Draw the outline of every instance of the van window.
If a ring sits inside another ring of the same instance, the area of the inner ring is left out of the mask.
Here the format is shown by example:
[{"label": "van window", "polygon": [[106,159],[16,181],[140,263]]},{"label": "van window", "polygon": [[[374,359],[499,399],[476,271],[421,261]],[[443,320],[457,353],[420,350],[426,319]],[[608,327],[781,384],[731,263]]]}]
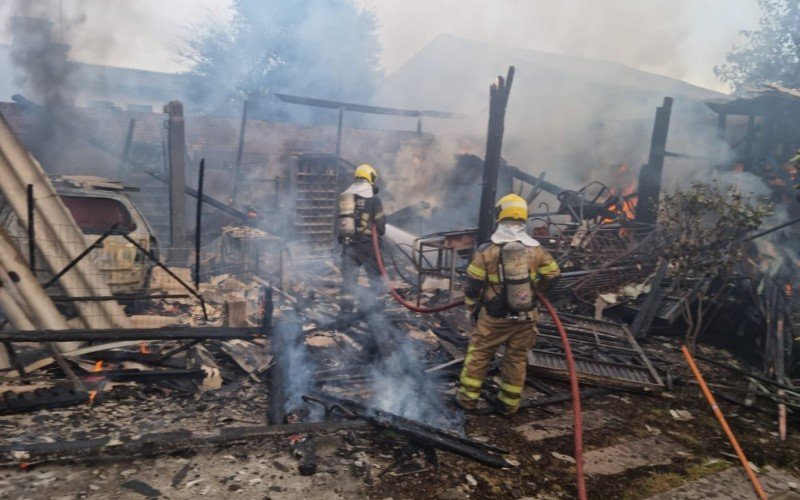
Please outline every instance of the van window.
[{"label": "van window", "polygon": [[116,200],[108,198],[72,196],[60,196],[71,213],[81,230],[86,234],[102,234],[115,224],[118,224],[117,230],[127,233],[135,230],[136,226],[130,213],[122,203]]}]

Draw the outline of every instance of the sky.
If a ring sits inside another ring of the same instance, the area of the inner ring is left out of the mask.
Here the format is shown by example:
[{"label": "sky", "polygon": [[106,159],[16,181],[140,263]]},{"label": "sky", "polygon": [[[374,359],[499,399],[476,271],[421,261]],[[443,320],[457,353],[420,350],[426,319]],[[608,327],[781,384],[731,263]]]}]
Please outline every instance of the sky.
[{"label": "sky", "polygon": [[[499,45],[608,60],[722,91],[729,89],[713,75],[713,67],[723,62],[725,55],[737,40],[741,30],[756,27],[759,13],[756,0],[356,0],[362,8],[374,11],[379,27],[378,33],[383,47],[382,63],[387,74],[396,69],[425,45],[442,33]],[[187,68],[177,54],[186,38],[202,29],[204,22],[230,19],[230,0],[0,0],[0,42],[9,41],[7,20],[13,4],[22,2],[31,9],[46,12],[58,24],[61,11],[72,42],[71,58],[87,62],[162,71],[181,71]]]}]

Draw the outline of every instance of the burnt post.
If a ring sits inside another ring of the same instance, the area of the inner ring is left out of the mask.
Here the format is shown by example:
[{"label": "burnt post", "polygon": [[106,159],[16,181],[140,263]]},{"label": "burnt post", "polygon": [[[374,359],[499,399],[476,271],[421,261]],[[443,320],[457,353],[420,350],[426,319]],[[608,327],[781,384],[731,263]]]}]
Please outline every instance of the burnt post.
[{"label": "burnt post", "polygon": [[198,176],[198,193],[196,207],[195,247],[195,262],[194,279],[195,289],[199,290],[201,271],[201,257],[200,253],[201,249],[202,223],[202,211],[203,205],[202,201],[203,197],[204,181],[205,161],[203,157],[200,162]]},{"label": "burnt post", "polygon": [[169,176],[170,220],[170,246],[169,259],[171,263],[185,265],[188,255],[188,249],[185,214],[185,178],[186,164],[185,125],[183,113],[183,104],[179,101],[171,101],[163,110],[169,115],[168,122],[168,154]]},{"label": "burnt post", "polygon": [[747,131],[745,138],[744,150],[745,164],[746,170],[750,170],[753,165],[753,148],[755,141],[756,130],[755,123],[755,115],[750,114],[748,118]]},{"label": "burnt post", "polygon": [[34,189],[33,184],[27,184],[27,211],[28,233],[28,243],[29,265],[31,271],[35,277],[36,272],[35,251],[36,251],[35,240],[35,212]]},{"label": "burnt post", "polygon": [[652,136],[648,163],[643,166],[640,171],[638,185],[638,200],[635,217],[636,221],[646,224],[655,224],[657,217],[657,210],[661,186],[663,168],[673,100],[669,97],[665,97],[662,106],[657,108]]},{"label": "burnt post", "polygon": [[235,167],[233,192],[231,198],[231,204],[235,204],[236,200],[238,196],[238,192],[241,181],[240,179],[244,145],[247,123],[248,105],[248,101],[245,99],[243,106],[240,129],[239,139],[237,151],[237,155]]},{"label": "burnt post", "polygon": [[492,84],[490,88],[490,102],[486,150],[484,162],[483,181],[477,238],[478,245],[489,239],[494,227],[494,206],[496,201],[498,176],[500,166],[503,134],[506,109],[515,71],[515,67],[511,66],[505,79],[499,75],[497,82]]},{"label": "burnt post", "polygon": [[120,158],[119,177],[122,179],[128,179],[128,165],[136,124],[136,119],[131,118],[126,136],[125,142],[123,148],[122,154]]},{"label": "burnt post", "polygon": [[337,157],[340,156],[341,150],[341,146],[343,129],[343,125],[344,107],[340,107],[338,110],[338,116],[337,135],[335,149],[335,154]]},{"label": "burnt post", "polygon": [[727,117],[727,113],[723,112],[718,112],[717,131],[717,138],[722,141],[724,141],[726,137]]}]

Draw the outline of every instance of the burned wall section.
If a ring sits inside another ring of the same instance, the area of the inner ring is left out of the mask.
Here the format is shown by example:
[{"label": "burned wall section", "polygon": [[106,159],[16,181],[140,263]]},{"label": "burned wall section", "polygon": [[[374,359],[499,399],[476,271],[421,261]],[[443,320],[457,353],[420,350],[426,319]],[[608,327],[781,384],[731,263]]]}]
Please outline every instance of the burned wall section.
[{"label": "burned wall section", "polygon": [[[162,244],[169,241],[168,190],[164,183],[147,174],[146,169],[165,176],[166,115],[161,113],[143,113],[113,109],[61,107],[56,114],[47,109],[48,117],[57,116],[55,147],[52,141],[42,141],[37,134],[43,108],[6,102],[0,104],[0,110],[15,131],[49,174],[95,175],[121,181],[141,190],[130,194],[144,213]],[[241,210],[272,210],[280,182],[285,183],[290,156],[297,153],[334,153],[336,146],[337,127],[247,120],[243,152],[237,180],[236,161],[240,129],[240,119],[189,115],[186,120],[187,185],[196,189],[199,161],[206,158],[204,193]],[[341,157],[354,164],[371,163],[380,171],[389,207],[402,208],[405,198],[400,190],[400,183],[415,177],[420,162],[425,163],[430,155],[426,151],[436,143],[432,135],[416,132],[345,128],[342,136]],[[234,220],[211,207],[205,207],[204,227],[218,227]],[[131,120],[135,121],[128,162],[122,160]],[[187,223],[191,228],[196,204],[187,201]],[[234,190],[237,183],[239,188],[234,200]],[[399,171],[414,168],[406,174]]]}]

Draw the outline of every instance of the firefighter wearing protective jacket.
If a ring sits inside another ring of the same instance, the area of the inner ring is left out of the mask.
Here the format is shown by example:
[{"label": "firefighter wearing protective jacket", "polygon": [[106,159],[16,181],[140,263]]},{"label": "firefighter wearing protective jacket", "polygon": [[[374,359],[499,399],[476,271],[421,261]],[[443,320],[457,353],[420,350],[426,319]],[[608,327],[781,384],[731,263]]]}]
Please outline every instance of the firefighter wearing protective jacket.
[{"label": "firefighter wearing protective jacket", "polygon": [[533,288],[544,291],[560,276],[560,269],[550,254],[534,239],[526,233],[527,203],[519,196],[511,194],[501,198],[496,207],[498,225],[489,242],[478,248],[467,270],[468,277],[465,292],[465,301],[474,323],[466,356],[460,378],[460,387],[456,397],[458,404],[467,410],[475,409],[492,359],[500,346],[506,346],[501,366],[501,380],[497,401],[498,411],[508,417],[518,411],[526,373],[527,353],[534,345],[536,336],[537,304]]},{"label": "firefighter wearing protective jacket", "polygon": [[379,189],[376,185],[377,173],[373,167],[367,164],[362,164],[355,169],[354,175],[355,181],[340,195],[339,214],[339,242],[343,245],[342,258],[342,293],[340,301],[340,308],[342,313],[352,312],[357,288],[357,282],[360,269],[364,266],[370,281],[370,293],[362,299],[360,309],[368,310],[379,305],[377,299],[382,289],[381,278],[372,244],[372,236],[373,224],[380,237],[385,233],[386,221],[381,200],[377,195]]}]

